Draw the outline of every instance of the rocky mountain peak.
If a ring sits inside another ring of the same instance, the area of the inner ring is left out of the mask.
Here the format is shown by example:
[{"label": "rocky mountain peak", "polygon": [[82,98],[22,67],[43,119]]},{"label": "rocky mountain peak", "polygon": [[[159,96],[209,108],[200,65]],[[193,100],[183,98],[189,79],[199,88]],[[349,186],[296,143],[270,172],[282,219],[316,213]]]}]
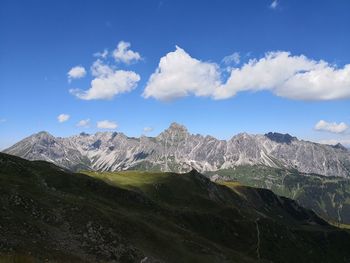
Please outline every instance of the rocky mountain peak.
[{"label": "rocky mountain peak", "polygon": [[347,151],[348,149],[340,143],[336,143],[338,144],[333,145],[334,148],[343,150]]},{"label": "rocky mountain peak", "polygon": [[163,139],[168,138],[169,140],[169,136],[172,140],[180,140],[189,135],[189,133],[187,129],[184,125],[179,124],[175,122],[173,122],[168,128],[161,133],[159,134],[158,138]]},{"label": "rocky mountain peak", "polygon": [[171,124],[167,130],[170,131],[182,133],[188,133],[188,132],[187,128],[183,125],[179,124],[175,122],[171,123]]},{"label": "rocky mountain peak", "polygon": [[49,133],[45,131],[40,131],[42,132],[39,132],[29,137],[33,140],[37,141],[37,143],[45,143],[43,144],[48,143],[54,141],[56,138],[52,135]]},{"label": "rocky mountain peak", "polygon": [[53,135],[52,135],[46,131],[41,131],[33,135],[36,136],[44,136],[53,137]]},{"label": "rocky mountain peak", "polygon": [[264,135],[272,141],[278,142],[276,143],[282,143],[289,144],[293,141],[298,139],[297,138],[292,136],[291,135],[287,133],[288,134],[283,134],[275,132],[270,132]]}]

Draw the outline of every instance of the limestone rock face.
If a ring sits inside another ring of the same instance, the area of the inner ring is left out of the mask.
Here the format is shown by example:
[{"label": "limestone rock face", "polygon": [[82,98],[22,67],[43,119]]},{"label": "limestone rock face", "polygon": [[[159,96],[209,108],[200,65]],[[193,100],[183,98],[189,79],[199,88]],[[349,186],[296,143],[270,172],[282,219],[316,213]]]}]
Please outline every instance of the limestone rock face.
[{"label": "limestone rock face", "polygon": [[68,169],[73,170],[88,169],[102,171],[112,171],[132,169],[142,169],[181,172],[185,172],[195,169],[201,172],[225,169],[241,165],[263,165],[282,168],[295,169],[305,173],[315,173],[320,175],[346,177],[350,176],[350,151],[341,145],[326,145],[300,140],[288,134],[270,133],[263,135],[253,135],[242,133],[234,136],[229,140],[219,140],[211,136],[206,136],[190,134],[185,126],[173,122],[169,128],[160,133],[157,137],[151,137],[141,136],[140,138],[128,137],[122,133],[114,132],[100,132],[93,134],[82,133],[78,135],[65,138],[55,137],[46,132],[40,132],[26,138],[7,149],[3,152],[31,160],[42,160],[49,161]]}]

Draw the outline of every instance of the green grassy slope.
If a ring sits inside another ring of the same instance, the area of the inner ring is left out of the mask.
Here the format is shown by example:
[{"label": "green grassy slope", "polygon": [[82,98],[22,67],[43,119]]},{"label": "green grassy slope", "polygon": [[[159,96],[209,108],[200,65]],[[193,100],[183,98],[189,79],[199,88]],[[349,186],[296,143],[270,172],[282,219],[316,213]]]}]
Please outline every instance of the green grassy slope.
[{"label": "green grassy slope", "polygon": [[142,262],[223,262],[349,262],[350,258],[350,235],[345,231],[330,226],[310,211],[302,208],[289,199],[277,197],[271,191],[235,185],[225,185],[215,184],[195,171],[187,174],[126,172],[122,173],[98,173],[76,174],[70,173],[46,162],[32,162],[0,153],[0,262],[42,262],[46,259],[50,262]]},{"label": "green grassy slope", "polygon": [[255,187],[270,189],[276,194],[296,200],[300,205],[313,210],[322,217],[334,223],[350,224],[350,180],[346,178],[332,177],[326,177],[314,174],[303,174],[295,170],[290,170],[280,169],[263,166],[242,166],[231,169],[223,170],[211,172],[205,174],[210,177],[217,173],[223,181],[237,181],[244,185]]}]

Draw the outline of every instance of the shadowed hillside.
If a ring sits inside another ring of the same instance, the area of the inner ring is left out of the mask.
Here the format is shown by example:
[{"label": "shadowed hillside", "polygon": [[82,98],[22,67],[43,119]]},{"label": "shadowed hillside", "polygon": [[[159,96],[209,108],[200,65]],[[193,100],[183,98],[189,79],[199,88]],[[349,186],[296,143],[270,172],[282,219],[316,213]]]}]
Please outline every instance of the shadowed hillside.
[{"label": "shadowed hillside", "polygon": [[0,154],[0,262],[32,262],[47,260],[51,262],[300,262],[350,262],[350,235],[345,231],[330,226],[312,212],[297,205],[294,201],[274,195],[271,191],[241,186],[233,183],[215,184],[194,170],[188,174],[135,172],[77,174],[68,172],[47,162],[37,161],[31,162],[10,155]]},{"label": "shadowed hillside", "polygon": [[297,201],[301,206],[311,209],[324,218],[332,222],[339,224],[350,224],[350,179],[338,177],[327,177],[315,174],[305,174],[301,173],[296,170],[291,170],[267,167],[265,166],[240,166],[233,169],[227,169],[205,174],[215,180],[232,181],[237,181],[245,185],[255,187],[270,189],[276,194],[290,198]]}]

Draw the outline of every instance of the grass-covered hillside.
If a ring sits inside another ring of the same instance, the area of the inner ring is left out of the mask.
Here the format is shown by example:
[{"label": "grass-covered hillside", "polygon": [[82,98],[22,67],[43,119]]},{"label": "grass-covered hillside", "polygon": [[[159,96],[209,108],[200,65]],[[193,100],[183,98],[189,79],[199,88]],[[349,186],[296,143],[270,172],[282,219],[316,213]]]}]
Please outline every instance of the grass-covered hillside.
[{"label": "grass-covered hillside", "polygon": [[274,195],[271,191],[242,186],[238,184],[223,182],[216,184],[195,171],[186,174],[131,172],[74,174],[46,162],[32,162],[0,153],[0,262],[210,262],[350,262],[350,236],[347,231],[330,226],[312,212],[299,206],[292,200]]},{"label": "grass-covered hillside", "polygon": [[334,223],[350,224],[350,179],[338,177],[326,177],[314,174],[303,174],[295,170],[290,170],[274,168],[263,166],[239,166],[235,168],[208,173],[207,176],[217,178],[226,181],[237,181],[245,185],[255,187],[270,189],[275,193],[295,200],[302,206],[313,210],[322,217]]}]

